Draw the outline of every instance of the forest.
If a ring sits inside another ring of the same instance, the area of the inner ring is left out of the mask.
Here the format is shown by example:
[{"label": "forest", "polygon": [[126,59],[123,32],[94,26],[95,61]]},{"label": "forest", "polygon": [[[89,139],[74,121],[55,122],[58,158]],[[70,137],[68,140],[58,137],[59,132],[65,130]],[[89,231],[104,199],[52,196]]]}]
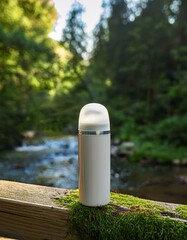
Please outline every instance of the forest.
[{"label": "forest", "polygon": [[52,1],[48,0],[9,0],[0,2],[1,13],[0,18],[0,150],[11,149],[21,144],[24,131],[31,130],[38,132],[58,132],[62,134],[76,134],[79,111],[84,104],[91,102],[97,102],[106,106],[109,112],[111,122],[112,140],[136,142],[137,150],[132,159],[146,158],[158,161],[168,162],[175,159],[186,160],[187,154],[186,146],[187,142],[187,0],[143,0],[135,3],[129,0],[103,0],[103,13],[93,32],[93,47],[90,53],[87,48],[89,39],[85,30],[85,24],[82,19],[84,8],[79,2],[75,1],[68,15],[66,26],[63,31],[61,41],[57,42],[49,37],[57,19],[57,14]]}]

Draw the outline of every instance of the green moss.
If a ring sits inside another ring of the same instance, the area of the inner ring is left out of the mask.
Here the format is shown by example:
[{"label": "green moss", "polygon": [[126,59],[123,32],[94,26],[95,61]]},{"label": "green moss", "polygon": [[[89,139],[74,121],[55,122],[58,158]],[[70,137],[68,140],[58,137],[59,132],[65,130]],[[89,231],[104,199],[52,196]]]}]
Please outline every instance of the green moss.
[{"label": "green moss", "polygon": [[158,213],[162,211],[164,212],[168,210],[164,207],[160,205],[155,203],[152,201],[143,199],[136,197],[130,195],[118,194],[112,192],[111,195],[111,203],[113,203],[119,206],[125,206],[129,208],[130,208],[131,212],[134,208],[135,211],[136,209],[140,212],[145,212]]},{"label": "green moss", "polygon": [[182,217],[187,220],[187,205],[180,205],[180,206],[176,208],[176,210],[180,215]]},{"label": "green moss", "polygon": [[102,207],[88,207],[84,206],[78,202],[78,190],[73,190],[70,195],[64,198],[56,200],[56,202],[70,209],[71,213],[70,222],[72,227],[72,231],[76,231],[77,235],[82,239],[89,240],[95,239],[102,240],[118,240],[122,239],[129,240],[169,240],[187,240],[187,224],[176,220],[170,217],[163,217],[163,215],[171,215],[168,209],[160,204],[154,203],[153,201],[145,200],[127,195],[111,193],[111,203]]}]

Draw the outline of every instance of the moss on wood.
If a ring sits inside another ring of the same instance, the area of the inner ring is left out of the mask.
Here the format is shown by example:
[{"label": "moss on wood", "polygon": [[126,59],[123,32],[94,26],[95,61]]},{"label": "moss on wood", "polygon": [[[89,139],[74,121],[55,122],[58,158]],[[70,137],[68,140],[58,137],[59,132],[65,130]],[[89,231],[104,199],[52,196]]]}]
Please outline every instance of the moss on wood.
[{"label": "moss on wood", "polygon": [[182,217],[185,219],[187,219],[187,205],[181,205],[177,207],[176,210],[180,215]]},{"label": "moss on wood", "polygon": [[69,195],[64,198],[56,200],[57,203],[62,205],[71,210],[70,222],[72,227],[72,232],[76,231],[76,234],[82,239],[114,240],[121,240],[119,239],[132,240],[183,240],[187,240],[187,206],[181,206],[173,205],[173,207],[169,207],[169,205],[142,199],[127,195],[111,193],[111,199],[110,204],[102,207],[88,207],[84,206],[78,202],[78,190],[72,190]]}]

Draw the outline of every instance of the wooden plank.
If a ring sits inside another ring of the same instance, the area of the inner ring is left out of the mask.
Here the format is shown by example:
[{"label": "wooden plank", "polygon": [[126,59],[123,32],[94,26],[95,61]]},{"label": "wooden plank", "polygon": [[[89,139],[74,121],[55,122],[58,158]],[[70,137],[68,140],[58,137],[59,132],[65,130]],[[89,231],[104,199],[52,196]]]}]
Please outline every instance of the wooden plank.
[{"label": "wooden plank", "polygon": [[15,239],[3,237],[0,237],[0,240],[17,240]]},{"label": "wooden plank", "polygon": [[64,197],[69,191],[67,190],[47,187],[21,183],[4,181],[0,181],[0,236],[13,238],[20,239],[34,240],[41,239],[49,240],[67,239],[69,235],[69,226],[68,222],[69,214],[68,210],[62,207],[56,205],[53,200],[55,198]]},{"label": "wooden plank", "polygon": [[0,240],[15,240],[17,239],[10,238],[0,237]]}]

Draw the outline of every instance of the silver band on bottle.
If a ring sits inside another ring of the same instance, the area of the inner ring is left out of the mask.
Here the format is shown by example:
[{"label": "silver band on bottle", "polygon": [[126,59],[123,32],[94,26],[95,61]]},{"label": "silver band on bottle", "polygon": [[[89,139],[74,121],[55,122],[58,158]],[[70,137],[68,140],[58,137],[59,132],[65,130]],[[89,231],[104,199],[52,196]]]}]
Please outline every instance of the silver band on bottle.
[{"label": "silver band on bottle", "polygon": [[77,132],[80,134],[78,135],[101,135],[110,134],[110,130],[102,131],[96,131],[85,130]]}]

